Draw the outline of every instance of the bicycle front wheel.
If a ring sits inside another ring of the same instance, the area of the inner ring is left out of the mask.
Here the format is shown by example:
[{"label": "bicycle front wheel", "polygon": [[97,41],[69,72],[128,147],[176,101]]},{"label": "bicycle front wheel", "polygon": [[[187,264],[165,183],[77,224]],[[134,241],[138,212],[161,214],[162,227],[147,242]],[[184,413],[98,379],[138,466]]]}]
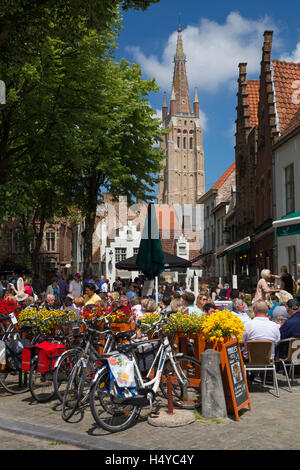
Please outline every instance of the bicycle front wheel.
[{"label": "bicycle front wheel", "polygon": [[22,371],[9,371],[11,372],[0,371],[0,383],[6,391],[12,394],[18,394],[23,393],[29,391],[29,387],[28,372]]},{"label": "bicycle front wheel", "polygon": [[38,365],[38,361],[34,361],[31,366],[29,377],[29,388],[32,396],[37,402],[44,403],[51,400],[55,394],[53,382],[53,372],[54,371],[50,370],[44,373],[38,372],[37,369]]},{"label": "bicycle front wheel", "polygon": [[66,422],[73,416],[76,411],[81,405],[86,403],[89,393],[91,382],[94,372],[94,366],[90,361],[85,359],[81,357],[76,363],[69,377],[64,394],[62,404],[62,417]]},{"label": "bicycle front wheel", "polygon": [[71,373],[74,368],[76,363],[79,359],[81,351],[74,349],[72,349],[62,356],[57,365],[54,371],[53,378],[54,387],[55,393],[57,397],[62,404],[64,394],[66,390],[67,384]]},{"label": "bicycle front wheel", "polygon": [[90,392],[90,405],[91,411],[97,425],[110,432],[118,432],[127,429],[134,424],[140,412],[140,407],[124,403],[121,403],[121,400],[113,396],[110,389],[110,376],[108,368],[104,368],[100,373],[95,382],[92,386]]},{"label": "bicycle front wheel", "polygon": [[179,358],[174,357],[175,364],[173,366],[170,360],[167,360],[163,369],[160,387],[164,397],[168,399],[168,392],[167,381],[169,376],[172,386],[173,405],[183,409],[194,409],[201,406],[201,363],[193,357],[183,355]]}]

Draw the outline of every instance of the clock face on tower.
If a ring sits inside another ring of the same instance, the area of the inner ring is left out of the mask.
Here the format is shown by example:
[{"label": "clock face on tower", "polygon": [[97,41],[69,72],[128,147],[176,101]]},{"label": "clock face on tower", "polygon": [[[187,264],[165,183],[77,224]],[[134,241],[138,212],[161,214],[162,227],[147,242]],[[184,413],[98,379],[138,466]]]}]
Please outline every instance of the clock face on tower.
[{"label": "clock face on tower", "polygon": [[182,100],[182,104],[185,104],[187,102],[184,100]]}]

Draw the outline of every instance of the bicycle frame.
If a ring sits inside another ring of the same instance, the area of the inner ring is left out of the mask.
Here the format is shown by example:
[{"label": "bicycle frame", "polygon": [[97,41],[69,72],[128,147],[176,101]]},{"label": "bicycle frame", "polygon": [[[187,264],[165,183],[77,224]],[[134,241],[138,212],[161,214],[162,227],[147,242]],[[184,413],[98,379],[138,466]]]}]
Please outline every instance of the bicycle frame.
[{"label": "bicycle frame", "polygon": [[[160,384],[163,368],[165,363],[168,358],[172,365],[174,371],[179,381],[182,385],[186,385],[187,381],[186,383],[182,383],[182,377],[178,372],[177,367],[169,341],[167,337],[164,337],[163,341],[160,346],[157,352],[150,368],[147,374],[146,378],[147,380],[144,380],[141,374],[135,358],[134,354],[132,354],[132,358],[138,384],[137,383],[138,388],[148,389],[150,386],[155,395],[158,390]],[[93,384],[103,369],[103,365],[96,370],[95,376],[92,382]],[[149,380],[152,371],[154,367],[158,361],[158,366],[154,378]],[[106,354],[110,356],[117,355],[120,353],[118,351],[114,351]],[[175,355],[178,357],[183,356],[182,352]],[[100,359],[107,362],[107,358],[103,357]],[[144,343],[150,343],[148,341]]]}]

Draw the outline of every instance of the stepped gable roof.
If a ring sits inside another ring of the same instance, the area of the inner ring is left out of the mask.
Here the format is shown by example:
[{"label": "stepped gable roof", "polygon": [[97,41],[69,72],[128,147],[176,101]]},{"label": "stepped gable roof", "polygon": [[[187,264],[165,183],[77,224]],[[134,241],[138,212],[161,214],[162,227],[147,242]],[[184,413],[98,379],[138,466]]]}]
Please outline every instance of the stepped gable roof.
[{"label": "stepped gable roof", "polygon": [[299,82],[297,83],[300,79],[300,63],[282,61],[273,59],[272,61],[273,71],[273,79],[275,94],[276,107],[278,119],[279,131],[282,136],[285,132],[287,127],[290,123],[292,119],[299,109]]},{"label": "stepped gable roof", "polygon": [[249,107],[249,119],[251,127],[252,128],[258,125],[258,113],[259,93],[260,81],[258,80],[251,79],[247,80],[247,93],[248,95],[247,100]]}]

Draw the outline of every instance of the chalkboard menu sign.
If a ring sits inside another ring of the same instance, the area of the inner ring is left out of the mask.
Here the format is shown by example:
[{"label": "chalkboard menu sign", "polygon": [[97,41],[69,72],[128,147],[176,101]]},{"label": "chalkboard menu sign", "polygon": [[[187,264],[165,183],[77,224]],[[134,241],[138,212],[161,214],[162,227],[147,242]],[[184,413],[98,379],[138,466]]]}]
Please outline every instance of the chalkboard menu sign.
[{"label": "chalkboard menu sign", "polygon": [[228,411],[234,413],[237,420],[239,420],[238,411],[248,405],[249,410],[251,410],[250,398],[244,366],[239,344],[236,340],[232,340],[222,345],[221,358],[223,381],[226,402]]},{"label": "chalkboard menu sign", "polygon": [[248,400],[248,396],[247,391],[245,380],[243,372],[243,365],[241,362],[238,345],[234,344],[226,347],[226,352],[228,360],[233,388],[235,400],[238,408],[240,406]]}]

